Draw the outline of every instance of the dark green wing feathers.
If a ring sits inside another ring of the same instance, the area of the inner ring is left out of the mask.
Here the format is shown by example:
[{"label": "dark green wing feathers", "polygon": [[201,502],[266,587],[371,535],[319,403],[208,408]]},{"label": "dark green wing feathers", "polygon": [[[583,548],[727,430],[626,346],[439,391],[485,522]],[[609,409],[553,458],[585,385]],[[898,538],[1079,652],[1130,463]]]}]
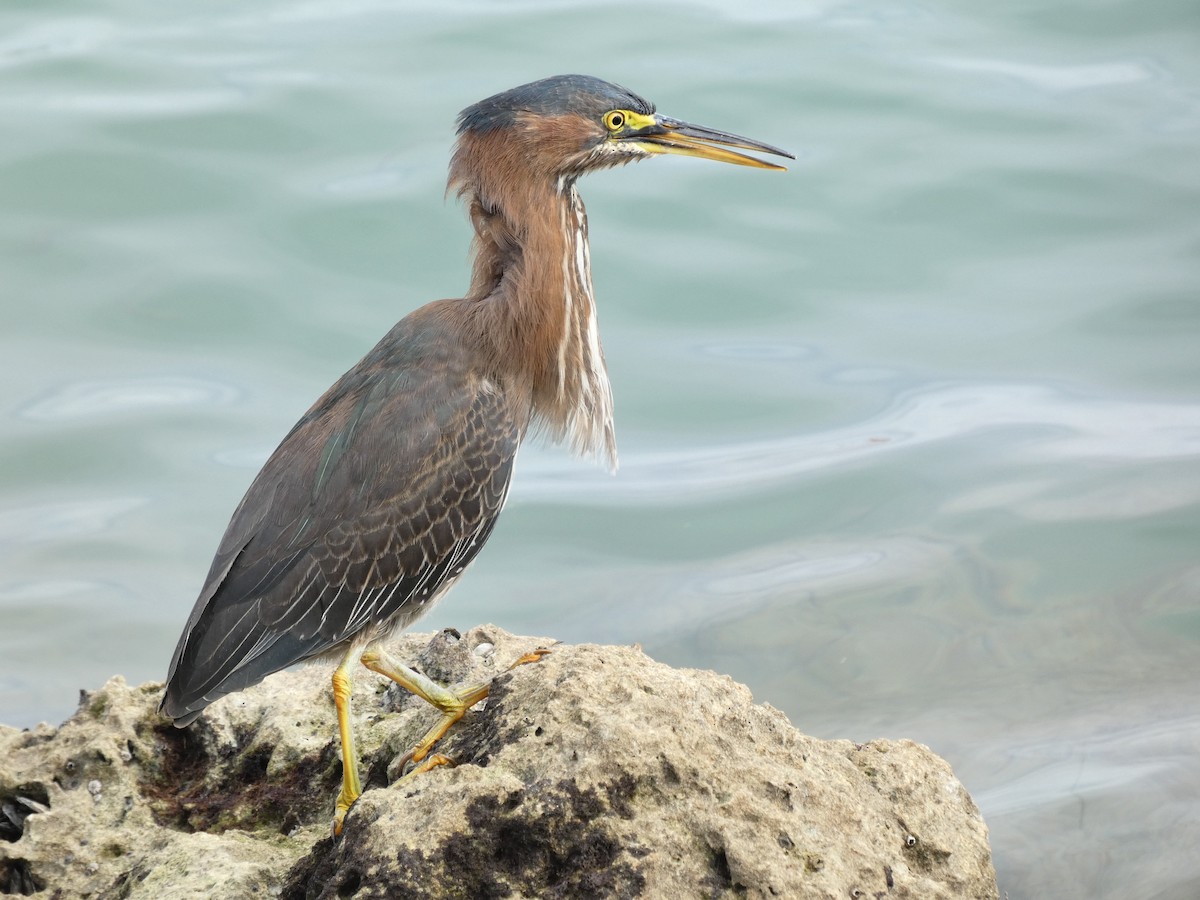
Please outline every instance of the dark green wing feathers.
[{"label": "dark green wing feathers", "polygon": [[361,362],[334,385],[293,428],[262,469],[233,516],[172,661],[162,710],[184,726],[217,697],[242,689],[295,662],[330,651],[366,629],[386,622],[411,623],[465,569],[485,542],[504,503],[517,447],[528,422],[528,413],[508,408],[501,392],[466,364],[468,356],[451,334],[437,330],[427,317],[402,320]]}]

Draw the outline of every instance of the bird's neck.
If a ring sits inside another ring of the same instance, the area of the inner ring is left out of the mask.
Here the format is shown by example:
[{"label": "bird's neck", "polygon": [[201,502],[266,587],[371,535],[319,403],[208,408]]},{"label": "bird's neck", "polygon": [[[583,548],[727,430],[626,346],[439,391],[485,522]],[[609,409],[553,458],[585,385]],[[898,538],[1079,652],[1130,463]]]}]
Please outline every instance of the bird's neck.
[{"label": "bird's neck", "polygon": [[535,421],[556,440],[567,442],[576,452],[597,454],[615,470],[616,458],[612,395],[599,335],[593,292],[586,212],[573,180],[563,178],[539,190],[526,190],[508,197],[485,196],[484,190],[471,192],[470,213],[476,232],[474,269],[469,300],[482,317],[482,334],[492,336],[496,367],[513,373],[513,383],[529,385]]}]

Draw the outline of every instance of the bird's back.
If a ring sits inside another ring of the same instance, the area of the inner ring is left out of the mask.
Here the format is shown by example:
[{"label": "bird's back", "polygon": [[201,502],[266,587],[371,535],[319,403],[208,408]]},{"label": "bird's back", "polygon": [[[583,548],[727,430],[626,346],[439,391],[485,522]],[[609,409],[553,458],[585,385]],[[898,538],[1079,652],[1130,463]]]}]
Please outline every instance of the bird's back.
[{"label": "bird's back", "polygon": [[421,615],[470,563],[488,537],[505,499],[517,447],[529,422],[528,400],[479,367],[479,359],[447,310],[458,301],[438,301],[400,321],[370,353],[325,393],[295,426],[261,469],[232,518],[172,660],[162,710],[181,726],[190,723],[210,703],[294,663],[334,651],[359,637],[406,625]]}]

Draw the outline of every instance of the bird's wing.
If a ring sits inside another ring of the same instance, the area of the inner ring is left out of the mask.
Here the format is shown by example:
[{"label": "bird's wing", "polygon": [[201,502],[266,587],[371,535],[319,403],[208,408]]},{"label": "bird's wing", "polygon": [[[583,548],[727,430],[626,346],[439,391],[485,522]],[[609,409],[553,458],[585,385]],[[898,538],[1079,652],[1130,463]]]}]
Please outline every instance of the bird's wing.
[{"label": "bird's wing", "polygon": [[528,412],[511,408],[503,392],[471,370],[457,341],[404,321],[315,404],[271,455],[232,518],[172,662],[162,710],[184,725],[209,703],[300,660],[326,652],[367,627],[398,618],[410,622],[468,565],[489,535],[505,499],[517,446],[528,422]]}]

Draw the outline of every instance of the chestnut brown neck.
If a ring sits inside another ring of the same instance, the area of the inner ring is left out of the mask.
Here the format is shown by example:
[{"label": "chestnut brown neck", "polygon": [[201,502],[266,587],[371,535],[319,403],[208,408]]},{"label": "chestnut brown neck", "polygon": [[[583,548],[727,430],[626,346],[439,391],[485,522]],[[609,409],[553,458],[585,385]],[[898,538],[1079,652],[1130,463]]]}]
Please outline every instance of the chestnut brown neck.
[{"label": "chestnut brown neck", "polygon": [[616,469],[616,456],[611,390],[599,338],[593,297],[586,213],[572,177],[542,175],[530,170],[534,161],[515,157],[501,134],[469,135],[461,137],[451,168],[450,186],[467,202],[475,233],[473,274],[467,301],[480,320],[478,332],[488,337],[496,371],[508,374],[507,384],[529,386],[534,420],[556,440],[566,442],[578,453],[595,453]]}]

